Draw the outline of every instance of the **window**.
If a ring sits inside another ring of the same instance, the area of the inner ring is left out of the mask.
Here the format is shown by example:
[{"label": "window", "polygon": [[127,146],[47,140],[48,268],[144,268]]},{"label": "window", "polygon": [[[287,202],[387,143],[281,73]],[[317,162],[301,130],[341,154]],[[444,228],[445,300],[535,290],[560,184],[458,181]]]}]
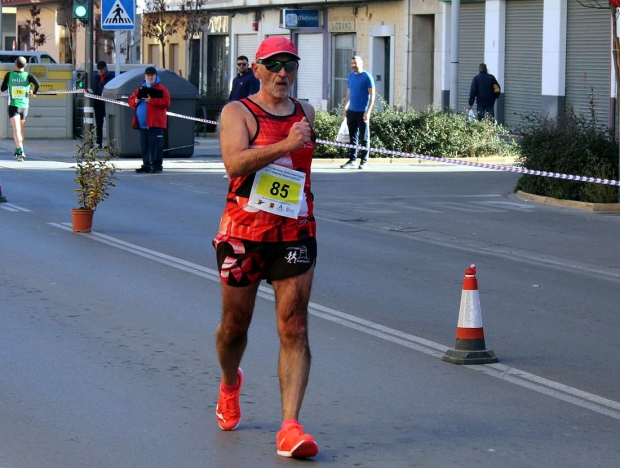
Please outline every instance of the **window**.
[{"label": "window", "polygon": [[180,66],[179,61],[179,44],[170,44],[169,49],[169,69],[176,73],[181,74]]},{"label": "window", "polygon": [[344,103],[348,86],[348,75],[351,71],[351,59],[355,54],[355,34],[341,34],[333,36],[333,74],[331,99],[330,108],[336,108]]},{"label": "window", "polygon": [[160,45],[158,44],[149,44],[148,47],[148,61],[156,66],[161,66],[160,49]]}]

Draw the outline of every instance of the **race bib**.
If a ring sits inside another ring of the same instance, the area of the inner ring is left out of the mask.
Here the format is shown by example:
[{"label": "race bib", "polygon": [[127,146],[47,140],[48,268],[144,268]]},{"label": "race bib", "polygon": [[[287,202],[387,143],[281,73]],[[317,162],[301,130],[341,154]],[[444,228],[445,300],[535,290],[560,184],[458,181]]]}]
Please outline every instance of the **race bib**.
[{"label": "race bib", "polygon": [[271,164],[256,173],[249,198],[248,205],[269,213],[296,219],[298,216],[303,198],[303,190],[305,182],[305,174],[301,172],[281,166]]},{"label": "race bib", "polygon": [[14,99],[19,99],[24,98],[27,96],[28,92],[28,88],[23,86],[15,86],[11,88],[11,98]]}]

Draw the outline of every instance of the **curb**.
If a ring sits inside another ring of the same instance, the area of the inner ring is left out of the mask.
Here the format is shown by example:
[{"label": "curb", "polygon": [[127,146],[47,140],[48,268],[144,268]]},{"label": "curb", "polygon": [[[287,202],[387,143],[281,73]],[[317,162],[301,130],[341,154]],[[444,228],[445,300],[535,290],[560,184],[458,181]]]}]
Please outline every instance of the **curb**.
[{"label": "curb", "polygon": [[543,196],[535,195],[520,191],[516,191],[516,197],[522,200],[547,205],[596,212],[620,212],[620,203],[596,203],[582,202],[570,200],[564,200]]}]

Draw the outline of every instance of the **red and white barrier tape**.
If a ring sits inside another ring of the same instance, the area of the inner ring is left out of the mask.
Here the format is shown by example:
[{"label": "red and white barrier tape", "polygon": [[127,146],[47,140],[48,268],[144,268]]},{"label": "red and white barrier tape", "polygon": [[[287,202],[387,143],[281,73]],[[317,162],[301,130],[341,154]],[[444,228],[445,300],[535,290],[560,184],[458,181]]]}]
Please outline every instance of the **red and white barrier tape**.
[{"label": "red and white barrier tape", "polygon": [[[600,184],[614,186],[620,186],[620,181],[611,179],[606,179],[560,173],[527,169],[519,167],[494,164],[479,163],[471,161],[437,157],[376,148],[367,148],[370,152],[394,156],[401,158],[410,158],[426,160],[435,162],[480,168],[501,171],[518,173],[538,176]],[[41,92],[37,94],[58,94],[83,93],[85,97],[92,99],[96,99],[115,104],[130,107],[126,102],[107,98],[90,93],[82,89],[73,89],[75,90]],[[217,121],[188,116],[167,111],[167,115],[171,116],[208,124],[217,125]],[[355,148],[359,150],[367,150],[365,147],[325,140],[317,139],[316,143],[346,148]]]},{"label": "red and white barrier tape", "polygon": [[[567,174],[544,171],[533,170],[513,166],[479,163],[470,161],[436,157],[419,154],[408,153],[376,148],[369,148],[369,151],[377,153],[407,158],[413,158],[439,162],[443,163],[467,166],[502,171],[512,172],[553,178],[595,183],[616,186],[620,186],[620,181],[611,179],[605,179]],[[334,146],[349,148],[356,148],[360,150],[365,150],[365,147],[352,145],[343,143],[326,141],[317,139],[317,143],[328,144]]]}]

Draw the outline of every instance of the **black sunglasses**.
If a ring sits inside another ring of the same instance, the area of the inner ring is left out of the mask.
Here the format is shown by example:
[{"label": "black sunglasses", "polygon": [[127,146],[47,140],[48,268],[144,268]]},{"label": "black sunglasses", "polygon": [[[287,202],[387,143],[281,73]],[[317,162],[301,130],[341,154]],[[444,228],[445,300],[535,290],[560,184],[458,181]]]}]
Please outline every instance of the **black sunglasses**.
[{"label": "black sunglasses", "polygon": [[270,60],[264,60],[260,59],[256,61],[256,63],[263,64],[268,71],[272,72],[277,73],[283,68],[285,68],[286,72],[292,72],[297,70],[299,64],[297,60],[282,61]]},{"label": "black sunglasses", "polygon": [[249,64],[245,63],[237,63],[237,66],[246,66]]}]

